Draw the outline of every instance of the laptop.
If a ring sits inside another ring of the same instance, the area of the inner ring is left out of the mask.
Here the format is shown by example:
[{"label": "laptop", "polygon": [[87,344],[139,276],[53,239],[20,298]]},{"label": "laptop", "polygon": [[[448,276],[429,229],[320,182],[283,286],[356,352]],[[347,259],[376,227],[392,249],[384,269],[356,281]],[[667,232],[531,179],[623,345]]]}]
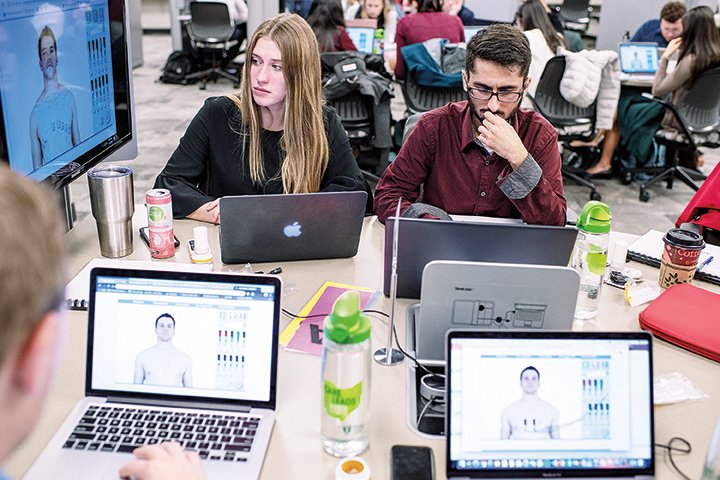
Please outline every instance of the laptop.
[{"label": "laptop", "polygon": [[363,26],[347,26],[345,29],[359,52],[366,54],[370,54],[374,53],[375,32],[375,28]]},{"label": "laptop", "polygon": [[[426,264],[434,260],[452,260],[482,262],[567,266],[576,240],[577,229],[573,227],[543,226],[519,224],[460,222],[406,218],[401,218],[399,228],[397,271],[397,296],[405,298],[420,298],[422,274]],[[384,294],[389,297],[392,258],[392,244],[394,217],[387,219],[385,230]]]},{"label": "laptop", "polygon": [[229,196],[220,199],[220,242],[222,263],[229,264],[255,262],[289,261],[353,257],[357,252],[367,199],[367,193],[360,191],[347,192],[329,192],[298,194]]},{"label": "laptop", "polygon": [[259,476],[273,427],[276,393],[281,284],[277,277],[255,275],[245,276],[216,273],[193,273],[102,268],[93,268],[90,276],[85,395],[73,410],[28,472],[26,479],[57,478],[57,472],[72,472],[72,479],[118,479],[118,468],[132,459],[132,451],[136,446],[173,440],[199,453],[209,478],[255,478]]},{"label": "laptop", "polygon": [[470,42],[471,38],[479,31],[484,29],[488,27],[486,26],[465,26],[464,29],[464,38],[465,43],[466,43]]},{"label": "laptop", "polygon": [[446,396],[448,400],[446,426],[446,475],[450,479],[491,478],[538,479],[555,478],[654,479],[655,466],[653,418],[652,337],[646,332],[603,333],[597,332],[560,332],[478,331],[449,331],[446,340],[448,354]]},{"label": "laptop", "polygon": [[618,48],[621,71],[621,81],[627,81],[631,80],[640,81],[652,81],[658,68],[659,58],[658,43],[646,42],[621,42]]}]

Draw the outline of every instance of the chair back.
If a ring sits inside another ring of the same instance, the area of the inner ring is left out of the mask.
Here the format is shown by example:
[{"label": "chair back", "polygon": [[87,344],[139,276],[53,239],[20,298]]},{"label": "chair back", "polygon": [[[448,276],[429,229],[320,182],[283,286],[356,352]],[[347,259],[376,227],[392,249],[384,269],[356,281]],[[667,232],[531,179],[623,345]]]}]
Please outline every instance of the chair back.
[{"label": "chair back", "polygon": [[596,103],[584,108],[571,103],[564,99],[560,92],[560,84],[565,68],[566,60],[564,56],[558,55],[548,61],[537,85],[535,96],[531,98],[537,111],[541,114],[556,128],[585,125],[594,128]]},{"label": "chair back", "polygon": [[564,20],[570,22],[585,23],[589,23],[589,6],[590,0],[564,0],[559,9],[559,13]]},{"label": "chair back", "polygon": [[409,71],[402,85],[402,90],[408,112],[412,114],[420,112],[425,112],[445,105],[448,103],[461,101],[466,99],[466,94],[462,86],[458,87],[428,87],[419,85],[415,79],[414,71]]},{"label": "chair back", "polygon": [[720,66],[705,71],[691,87],[676,108],[689,131],[694,134],[706,134],[715,130],[720,126]]},{"label": "chair back", "polygon": [[227,4],[220,2],[191,1],[190,5],[191,21],[187,31],[194,40],[213,43],[225,42],[230,38],[234,30]]}]

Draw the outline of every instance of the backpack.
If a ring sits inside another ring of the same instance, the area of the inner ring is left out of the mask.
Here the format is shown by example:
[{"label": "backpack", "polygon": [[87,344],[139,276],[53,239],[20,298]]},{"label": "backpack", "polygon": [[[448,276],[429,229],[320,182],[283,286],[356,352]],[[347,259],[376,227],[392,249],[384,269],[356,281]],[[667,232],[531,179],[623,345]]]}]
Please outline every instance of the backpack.
[{"label": "backpack", "polygon": [[177,50],[172,52],[169,56],[160,74],[159,80],[164,83],[177,84],[181,84],[185,85],[194,82],[187,79],[187,76],[195,71],[194,65],[190,55],[186,52]]}]

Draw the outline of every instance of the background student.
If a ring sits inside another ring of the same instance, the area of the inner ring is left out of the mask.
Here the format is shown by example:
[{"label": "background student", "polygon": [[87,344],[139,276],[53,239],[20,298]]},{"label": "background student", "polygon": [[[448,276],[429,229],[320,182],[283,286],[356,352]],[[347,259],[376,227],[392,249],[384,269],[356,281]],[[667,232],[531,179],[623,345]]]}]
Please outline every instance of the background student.
[{"label": "background student", "polygon": [[307,21],[315,34],[321,52],[350,51],[356,51],[357,49],[352,40],[345,29],[345,21],[340,0],[314,0],[310,9]]},{"label": "background student", "polygon": [[334,109],[324,107],[320,79],[321,73],[318,43],[312,30],[302,18],[294,14],[281,14],[270,18],[260,25],[250,41],[244,66],[240,92],[224,97],[209,98],[193,119],[172,156],[155,181],[155,187],[170,189],[173,200],[173,213],[176,218],[186,217],[207,222],[219,222],[219,197],[230,195],[297,193],[333,191],[369,190],[353,156],[347,136]]},{"label": "background student", "polygon": [[630,40],[634,42],[657,42],[659,47],[667,47],[669,42],[673,39],[679,37],[683,31],[683,26],[682,19],[686,12],[686,7],[684,3],[680,1],[670,1],[664,5],[660,13],[660,19],[651,19],[642,24],[634,34]]}]

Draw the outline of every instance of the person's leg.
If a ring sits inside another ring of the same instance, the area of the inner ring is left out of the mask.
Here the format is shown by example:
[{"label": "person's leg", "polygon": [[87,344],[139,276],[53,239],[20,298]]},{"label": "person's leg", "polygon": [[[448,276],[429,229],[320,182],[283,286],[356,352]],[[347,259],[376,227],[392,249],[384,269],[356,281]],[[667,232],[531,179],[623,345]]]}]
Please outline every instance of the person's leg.
[{"label": "person's leg", "polygon": [[586,173],[591,175],[607,171],[611,168],[612,159],[615,151],[620,141],[620,133],[617,121],[616,119],[611,130],[606,131],[600,158],[597,164],[596,164],[585,171]]}]

